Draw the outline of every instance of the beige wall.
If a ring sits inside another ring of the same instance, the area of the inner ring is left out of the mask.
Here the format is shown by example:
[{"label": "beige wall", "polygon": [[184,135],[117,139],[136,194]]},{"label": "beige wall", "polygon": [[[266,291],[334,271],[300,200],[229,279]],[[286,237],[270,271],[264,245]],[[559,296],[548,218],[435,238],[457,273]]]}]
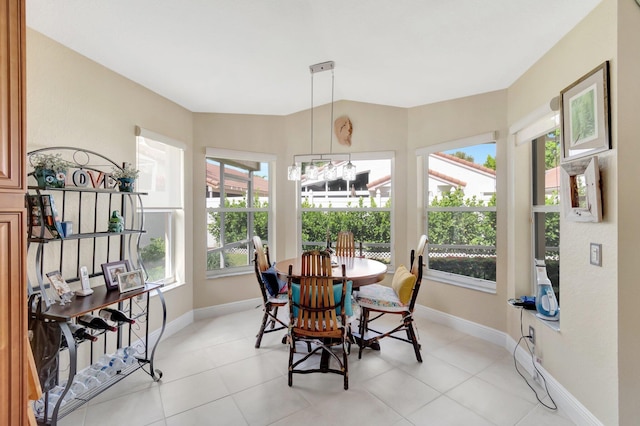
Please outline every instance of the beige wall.
[{"label": "beige wall", "polygon": [[[618,211],[617,152],[620,144],[614,121],[613,132],[613,150],[599,155],[601,169],[604,217],[602,223],[578,223],[561,220],[561,315],[560,332],[553,331],[527,314],[524,319],[536,327],[536,351],[545,369],[605,424],[618,424],[617,354],[618,338],[617,298],[616,287],[618,283]],[[508,89],[508,105],[509,125],[521,119],[559,94],[561,90],[606,60],[611,60],[612,113],[614,117],[618,110],[616,34],[616,1],[606,0],[598,7]],[[514,174],[512,178],[516,186],[519,203],[530,202],[529,181],[530,144],[525,144],[514,148]],[[528,229],[529,212],[517,207],[514,218],[519,238],[510,250],[516,251],[522,246],[531,246]],[[530,282],[530,257],[515,257],[515,282]],[[597,267],[589,264],[589,246],[591,242],[602,244],[603,266]],[[519,314],[513,311],[509,313],[509,333],[516,341],[520,334]]]},{"label": "beige wall", "polygon": [[[201,248],[207,247],[206,235],[205,186],[205,155],[206,147],[249,151],[259,153],[278,154],[278,164],[288,164],[280,153],[284,147],[284,119],[280,117],[260,115],[212,114],[198,113],[194,115],[194,147],[195,159],[193,167],[194,194],[194,235],[193,246]],[[194,277],[194,293],[193,308],[197,309],[261,296],[253,273],[240,275],[211,278],[206,278],[206,251],[202,248],[195,251],[192,265]],[[276,228],[280,227],[279,213],[284,210],[287,204],[276,190]],[[272,259],[276,259],[277,251],[272,252]],[[278,178],[287,176],[278,171]]]},{"label": "beige wall", "polygon": [[[640,110],[640,57],[639,53],[640,39],[640,9],[633,1],[619,1],[617,15],[618,30],[617,73],[617,91],[614,92],[616,107],[615,123],[617,158],[617,174],[609,177],[617,182],[618,190],[617,209],[618,219],[617,236],[618,240],[617,263],[615,257],[608,260],[617,266],[618,274],[617,288],[618,306],[617,312],[618,328],[618,365],[619,423],[626,425],[637,424],[640,414],[640,405],[637,400],[640,393],[640,364],[638,360],[640,352],[640,334],[637,329],[640,322],[640,310],[636,302],[640,299],[640,287],[638,283],[638,255],[640,251],[640,221],[637,213],[640,209],[640,198],[637,194],[640,187],[640,174],[638,170],[638,160],[640,156],[640,121],[638,117]],[[608,286],[606,291],[615,291],[614,287]]]},{"label": "beige wall", "polygon": [[[414,157],[416,149],[489,132],[496,131],[498,136],[496,156],[497,172],[497,192],[498,228],[497,241],[498,259],[503,259],[506,253],[506,221],[507,199],[503,195],[507,189],[506,124],[506,91],[498,91],[434,104],[411,108],[409,112],[409,154]],[[473,291],[456,286],[428,280],[421,288],[418,303],[501,331],[506,331],[505,314],[507,294],[506,271],[506,262],[498,260],[496,294]],[[422,204],[422,196],[418,193],[417,183],[419,179],[416,161],[407,161],[408,179],[407,194],[417,194]],[[407,223],[416,223],[422,220],[422,213],[415,207]],[[424,224],[420,223],[420,229],[424,229]]]},{"label": "beige wall", "polygon": [[[287,180],[286,169],[296,154],[307,154],[311,152],[310,114],[309,110],[282,117],[274,116],[194,113],[194,151],[200,159],[194,163],[193,182],[204,182],[205,176],[204,154],[207,147],[242,150],[260,153],[276,154],[278,165],[276,172],[275,207],[276,213],[274,234],[278,236],[275,247],[271,247],[272,260],[294,257],[299,251],[295,206],[295,184]],[[407,114],[405,109],[353,102],[336,102],[334,106],[334,118],[345,114],[349,115],[354,127],[351,147],[346,147],[328,139],[332,131],[329,105],[314,107],[314,153],[333,153],[377,151],[394,151],[397,164],[406,164]],[[194,255],[194,308],[203,308],[260,296],[254,277],[248,274],[206,278],[206,257],[203,251]],[[194,247],[204,247],[206,243],[206,219],[204,199],[195,198],[194,203]],[[394,248],[401,261],[408,261],[409,247],[417,244],[417,239],[407,242],[405,221],[396,221],[394,232],[397,236]],[[393,213],[406,218],[407,192],[396,190],[395,195],[399,208]],[[399,179],[394,183],[398,189],[406,186],[406,176],[399,172]]]},{"label": "beige wall", "polygon": [[[27,147],[29,151],[46,146],[65,146],[80,147],[101,153],[117,162],[136,162],[136,141],[134,131],[136,125],[184,142],[189,147],[185,153],[186,170],[191,169],[192,155],[191,145],[192,133],[192,114],[183,108],[51,40],[40,33],[27,29]],[[192,310],[192,275],[190,265],[186,269],[186,285],[165,293],[168,307],[168,322]],[[192,241],[191,209],[192,193],[188,192],[185,196],[186,241]],[[193,245],[181,243],[183,261],[192,257]],[[152,316],[152,326],[157,327],[160,317]],[[191,188],[191,176],[186,176],[186,187]],[[152,312],[158,312],[155,305]]]}]

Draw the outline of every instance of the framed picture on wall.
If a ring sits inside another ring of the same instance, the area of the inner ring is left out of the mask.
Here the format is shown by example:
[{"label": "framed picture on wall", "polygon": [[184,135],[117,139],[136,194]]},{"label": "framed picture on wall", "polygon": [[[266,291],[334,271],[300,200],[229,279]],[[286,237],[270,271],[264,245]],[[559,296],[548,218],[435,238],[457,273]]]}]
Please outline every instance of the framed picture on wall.
[{"label": "framed picture on wall", "polygon": [[568,220],[576,222],[598,222],[602,221],[602,195],[600,187],[600,178],[598,160],[598,156],[593,157],[562,164],[561,169],[561,201],[564,212],[564,217]]},{"label": "framed picture on wall", "polygon": [[562,163],[585,157],[607,150],[611,149],[610,130],[609,66],[609,62],[608,60],[566,88],[561,92],[562,146]]}]

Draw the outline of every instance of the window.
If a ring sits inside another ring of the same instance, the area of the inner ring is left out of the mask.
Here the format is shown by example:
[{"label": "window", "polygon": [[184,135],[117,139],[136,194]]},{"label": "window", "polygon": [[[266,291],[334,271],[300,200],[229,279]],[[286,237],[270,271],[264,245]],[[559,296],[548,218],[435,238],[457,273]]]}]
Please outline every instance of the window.
[{"label": "window", "polygon": [[333,159],[338,169],[338,178],[328,181],[323,179],[323,168],[328,164],[326,160],[322,163],[315,162],[319,167],[319,178],[315,180],[308,179],[304,174],[306,167],[312,159],[299,156],[296,160],[302,162],[303,174],[300,184],[300,221],[299,225],[302,250],[308,250],[326,247],[328,241],[335,243],[339,231],[353,231],[357,254],[362,247],[362,254],[366,257],[378,260],[387,264],[392,264],[391,245],[393,239],[391,222],[392,210],[392,153],[382,152],[378,153],[352,155],[351,161],[356,168],[356,178],[352,181],[345,181],[342,177],[342,167],[348,163],[347,159]]},{"label": "window", "polygon": [[264,244],[268,244],[271,225],[270,201],[271,187],[270,171],[275,163],[275,156],[226,150],[208,149],[206,159],[206,195],[207,221],[207,274],[211,276],[234,272],[241,272],[251,270],[253,249],[252,238],[256,235],[260,237]]},{"label": "window", "polygon": [[496,268],[496,146],[494,133],[487,133],[462,140],[454,141],[427,148],[418,152],[424,155],[425,225],[429,239],[427,269],[426,274],[430,279],[488,292],[495,292]]},{"label": "window", "polygon": [[148,275],[148,281],[166,284],[176,283],[183,274],[179,274],[177,265],[185,262],[178,262],[176,247],[184,247],[183,196],[183,158],[184,144],[143,129],[137,128],[137,166],[140,171],[135,190],[149,194],[143,197],[144,215],[144,226],[146,233],[142,234],[140,241],[140,255]]},{"label": "window", "polygon": [[[533,140],[532,145],[532,235],[534,258],[545,261],[548,276],[551,281],[556,297],[559,302],[559,280],[560,254],[559,250],[560,238],[560,199],[559,195],[560,183],[560,134],[559,129],[555,129]],[[534,280],[533,295],[537,292],[535,278]]]}]

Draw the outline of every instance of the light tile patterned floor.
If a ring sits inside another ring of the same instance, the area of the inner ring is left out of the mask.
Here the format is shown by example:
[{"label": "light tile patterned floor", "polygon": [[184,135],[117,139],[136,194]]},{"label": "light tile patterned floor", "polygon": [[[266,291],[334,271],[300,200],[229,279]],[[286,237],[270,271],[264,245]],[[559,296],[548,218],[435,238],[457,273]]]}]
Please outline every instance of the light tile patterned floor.
[{"label": "light tile patterned floor", "polygon": [[[411,345],[392,339],[381,340],[381,351],[366,350],[359,360],[356,347],[349,356],[350,390],[343,391],[342,377],[332,374],[294,375],[293,387],[287,387],[288,348],[280,342],[284,332],[265,334],[260,350],[253,347],[261,316],[260,308],[196,322],[161,342],[156,353],[156,367],[163,371],[163,379],[156,384],[143,371],[138,371],[60,421],[61,426],[136,425],[170,426],[205,425],[438,425],[573,425],[561,412],[553,412],[543,407],[515,370],[512,355],[502,348],[477,338],[423,319],[417,321],[424,363],[417,363]],[[535,386],[541,396],[544,392]]]}]

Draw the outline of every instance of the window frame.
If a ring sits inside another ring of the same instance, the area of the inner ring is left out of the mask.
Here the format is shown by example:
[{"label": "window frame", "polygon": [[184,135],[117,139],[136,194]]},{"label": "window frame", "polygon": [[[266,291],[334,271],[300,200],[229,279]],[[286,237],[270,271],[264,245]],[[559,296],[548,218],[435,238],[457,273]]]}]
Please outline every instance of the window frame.
[{"label": "window frame", "polygon": [[[429,235],[429,225],[428,218],[430,212],[446,211],[451,212],[494,212],[498,216],[498,203],[494,206],[482,206],[470,207],[466,206],[448,207],[430,207],[431,198],[429,189],[429,156],[434,153],[469,147],[483,144],[496,143],[496,158],[497,156],[497,132],[493,131],[477,135],[445,142],[417,149],[415,154],[421,158],[422,170],[423,225],[426,235]],[[424,277],[431,280],[460,287],[492,294],[497,292],[496,282],[478,278],[431,269],[429,258],[429,248],[427,248],[427,254],[425,262]],[[497,252],[498,237],[494,248]],[[496,168],[496,186],[498,178]],[[496,235],[498,232],[498,227],[496,222]],[[497,198],[497,186],[495,193]],[[468,245],[464,247],[476,247]],[[496,257],[496,269],[497,267],[497,255]]]},{"label": "window frame", "polygon": [[[559,124],[548,129],[541,135],[534,137],[530,140],[531,146],[531,198],[530,202],[531,208],[531,251],[533,254],[533,258],[537,258],[539,250],[538,244],[542,241],[544,242],[543,252],[546,252],[546,230],[544,222],[542,224],[538,219],[538,214],[547,214],[552,213],[557,214],[561,219],[561,203],[551,205],[541,204],[536,204],[537,194],[539,187],[540,179],[544,184],[546,168],[544,160],[545,147],[546,139],[545,135],[560,128]],[[537,280],[535,266],[532,258],[531,267],[531,294],[537,294]],[[561,265],[560,251],[561,237],[560,228],[558,229],[559,239],[557,250],[558,254],[558,269]],[[561,287],[560,276],[558,275],[557,291],[556,296],[559,304],[560,302],[559,292]],[[559,151],[558,156],[558,167],[560,167],[560,161],[561,155]],[[541,150],[541,153],[536,153],[536,149]],[[542,235],[538,234],[539,230],[543,231]],[[536,174],[542,172],[542,177]],[[558,142],[560,150],[562,145]],[[542,143],[542,148],[537,145]],[[547,263],[546,256],[543,260]],[[558,186],[560,179],[558,175]],[[560,135],[558,135],[558,140],[560,139]],[[558,196],[562,196],[559,192]],[[535,167],[538,165],[542,167]]]},{"label": "window frame", "polygon": [[[276,258],[274,230],[275,212],[274,205],[275,173],[277,156],[273,154],[249,151],[232,150],[219,148],[207,147],[205,155],[205,174],[206,172],[206,163],[208,159],[212,159],[216,161],[226,160],[249,161],[263,163],[268,163],[268,207],[264,208],[245,208],[241,211],[252,212],[266,212],[268,216],[267,223],[267,232],[269,237],[269,241],[263,240],[263,244],[269,244],[270,256]],[[205,272],[207,279],[244,274],[249,273],[254,271],[253,260],[249,256],[247,265],[231,267],[227,267],[214,270],[208,270],[205,261]],[[207,207],[207,194],[205,190],[205,228],[204,232],[208,237],[208,219],[210,211],[227,212],[238,212],[238,209],[228,208],[211,208]],[[249,235],[246,244],[250,251],[252,246],[252,235]],[[207,258],[209,247],[205,247]],[[221,199],[222,204],[224,204],[222,197]]]},{"label": "window frame", "polygon": [[184,220],[179,219],[184,218],[185,180],[185,157],[186,145],[179,141],[155,132],[136,126],[135,130],[136,140],[136,160],[137,168],[141,170],[140,165],[140,157],[139,146],[142,139],[148,139],[154,142],[163,144],[179,150],[180,155],[178,177],[179,181],[178,185],[181,190],[179,200],[177,205],[157,207],[144,206],[144,196],[143,199],[144,214],[166,214],[164,219],[165,225],[165,277],[160,280],[154,282],[166,288],[166,287],[184,284],[185,271],[181,267],[185,262],[177,258],[177,248],[180,239],[182,241],[181,245],[184,246],[185,232]]},{"label": "window frame", "polygon": [[[395,228],[394,224],[395,208],[392,195],[396,192],[395,183],[395,151],[374,151],[368,152],[345,154],[322,154],[323,161],[330,160],[344,160],[348,159],[353,162],[362,161],[388,160],[390,163],[390,193],[389,197],[392,201],[390,207],[363,207],[362,209],[358,207],[337,207],[303,208],[301,205],[304,195],[302,188],[301,181],[295,182],[296,186],[296,196],[297,200],[296,204],[297,236],[297,256],[301,255],[303,248],[302,233],[302,214],[305,212],[337,212],[341,211],[350,212],[358,211],[375,212],[390,212],[390,240],[388,244],[376,243],[378,244],[369,244],[370,247],[381,246],[388,246],[390,254],[390,262],[388,266],[388,270],[393,270],[395,263],[395,254],[393,248]],[[295,155],[294,162],[302,164],[320,158],[320,155]],[[334,235],[331,241],[335,243],[336,235]]]}]

